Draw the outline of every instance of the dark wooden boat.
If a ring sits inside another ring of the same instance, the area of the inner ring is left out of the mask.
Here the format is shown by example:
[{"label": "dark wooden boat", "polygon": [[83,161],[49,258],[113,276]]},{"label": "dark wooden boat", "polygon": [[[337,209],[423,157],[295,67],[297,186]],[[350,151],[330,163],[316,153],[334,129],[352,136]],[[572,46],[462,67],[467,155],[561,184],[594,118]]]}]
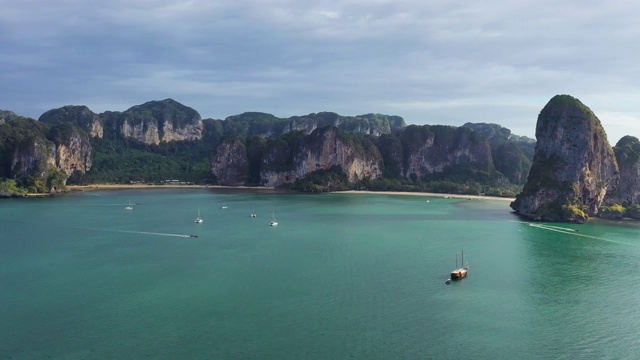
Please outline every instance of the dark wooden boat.
[{"label": "dark wooden boat", "polygon": [[461,279],[466,277],[468,272],[469,267],[467,263],[467,266],[464,265],[464,253],[462,250],[462,266],[458,268],[457,258],[457,254],[456,257],[456,270],[452,271],[450,276],[452,280],[456,280]]}]

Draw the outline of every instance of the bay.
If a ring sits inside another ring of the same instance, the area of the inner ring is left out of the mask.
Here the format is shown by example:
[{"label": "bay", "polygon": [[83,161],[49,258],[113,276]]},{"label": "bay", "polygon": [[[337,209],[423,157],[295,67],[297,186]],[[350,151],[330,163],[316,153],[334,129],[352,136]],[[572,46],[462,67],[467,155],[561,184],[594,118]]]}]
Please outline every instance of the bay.
[{"label": "bay", "polygon": [[[274,359],[634,359],[640,351],[640,285],[639,278],[640,226],[632,222],[594,221],[584,225],[546,224],[531,226],[511,213],[507,201],[452,199],[434,197],[350,194],[317,195],[201,189],[128,190],[81,192],[53,198],[0,201],[0,359],[101,359],[105,358]],[[448,286],[444,283],[463,249],[470,266],[469,276]],[[194,223],[199,207],[204,223]],[[280,226],[268,226],[274,214]],[[123,210],[130,201],[136,204],[131,211]]]}]

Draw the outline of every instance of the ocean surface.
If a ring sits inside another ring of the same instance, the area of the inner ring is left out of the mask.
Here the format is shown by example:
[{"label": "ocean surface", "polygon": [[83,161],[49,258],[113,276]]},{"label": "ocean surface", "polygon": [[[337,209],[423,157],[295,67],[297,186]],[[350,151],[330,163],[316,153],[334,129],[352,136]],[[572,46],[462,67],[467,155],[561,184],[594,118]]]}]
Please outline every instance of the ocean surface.
[{"label": "ocean surface", "polygon": [[[513,214],[505,201],[406,196],[351,194],[317,195],[199,189],[130,189],[73,193],[55,198],[0,200],[0,359],[520,359],[639,359],[640,347],[640,223],[595,221],[584,225],[560,224],[528,225]],[[463,251],[470,268],[468,277],[448,285],[444,284]],[[194,223],[199,206],[204,223]],[[268,226],[274,214],[280,226]],[[124,209],[131,200],[134,210]]]}]

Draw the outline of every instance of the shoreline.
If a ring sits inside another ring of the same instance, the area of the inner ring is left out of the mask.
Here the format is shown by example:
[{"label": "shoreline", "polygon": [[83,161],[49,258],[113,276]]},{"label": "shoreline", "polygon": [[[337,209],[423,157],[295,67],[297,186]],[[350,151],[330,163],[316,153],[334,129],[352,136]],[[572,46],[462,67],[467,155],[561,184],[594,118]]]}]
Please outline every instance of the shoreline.
[{"label": "shoreline", "polygon": [[269,187],[260,187],[238,186],[205,185],[170,184],[157,185],[155,184],[91,184],[89,185],[67,185],[67,189],[70,191],[87,191],[107,189],[147,189],[178,188],[201,188],[224,189],[245,189],[250,190],[254,189],[259,190],[275,190],[275,188]]},{"label": "shoreline", "polygon": [[515,198],[498,197],[493,196],[477,195],[469,195],[455,194],[441,193],[419,192],[411,192],[389,191],[379,191],[357,190],[348,190],[346,191],[337,191],[331,193],[344,194],[374,194],[378,195],[383,194],[387,195],[408,196],[438,197],[443,198],[452,198],[472,200],[492,200],[509,201],[511,202],[515,200]]},{"label": "shoreline", "polygon": [[[67,185],[68,191],[89,191],[107,189],[150,189],[173,188],[201,188],[222,189],[261,190],[273,191],[278,189],[271,187],[228,186],[216,185],[186,185],[168,184],[164,185],[146,184],[91,184],[89,185]],[[472,200],[487,200],[514,201],[514,198],[510,198],[479,195],[468,195],[441,193],[417,192],[385,191],[351,190],[345,191],[335,191],[329,193],[340,194],[364,194],[404,196],[418,196],[429,197],[452,198]]]}]

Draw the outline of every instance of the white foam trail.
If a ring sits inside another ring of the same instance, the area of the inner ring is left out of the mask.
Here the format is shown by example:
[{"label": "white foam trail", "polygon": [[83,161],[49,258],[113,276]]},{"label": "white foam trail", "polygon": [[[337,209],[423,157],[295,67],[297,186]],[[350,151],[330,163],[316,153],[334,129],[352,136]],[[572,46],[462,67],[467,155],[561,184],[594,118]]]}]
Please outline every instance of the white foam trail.
[{"label": "white foam trail", "polygon": [[150,232],[136,231],[118,230],[114,230],[112,231],[127,233],[138,234],[151,235],[164,236],[181,237],[185,237],[187,238],[192,236],[190,235],[178,234],[162,233]]},{"label": "white foam trail", "polygon": [[567,231],[576,232],[579,230],[569,228],[565,228],[551,225],[545,224],[535,224],[541,227],[543,227],[557,229]]},{"label": "white foam trail", "polygon": [[117,232],[124,233],[139,234],[146,235],[167,236],[174,237],[189,238],[193,235],[178,234],[164,233],[137,231],[111,229],[89,228],[92,230],[104,231]]},{"label": "white foam trail", "polygon": [[569,235],[582,237],[609,242],[619,244],[635,246],[640,246],[639,244],[635,244],[618,241],[608,239],[584,234],[576,233],[574,229],[569,229],[553,226],[542,224],[527,223],[529,226],[538,228],[544,230],[557,232]]}]

